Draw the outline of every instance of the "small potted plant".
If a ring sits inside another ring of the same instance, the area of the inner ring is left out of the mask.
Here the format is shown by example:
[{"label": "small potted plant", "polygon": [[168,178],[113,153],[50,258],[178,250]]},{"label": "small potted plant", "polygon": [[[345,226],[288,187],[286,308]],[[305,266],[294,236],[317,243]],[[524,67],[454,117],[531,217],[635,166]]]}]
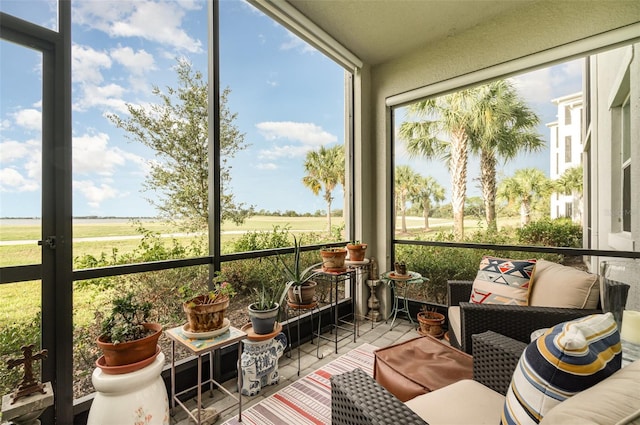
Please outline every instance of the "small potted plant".
[{"label": "small potted plant", "polygon": [[133,293],[130,292],[114,299],[111,313],[102,323],[101,335],[97,338],[97,343],[104,355],[104,362],[107,367],[128,365],[141,362],[155,356],[158,352],[157,343],[162,331],[162,324],[147,322],[153,305],[147,301],[138,301]]},{"label": "small potted plant", "polygon": [[301,269],[301,243],[294,237],[294,259],[292,264],[288,264],[283,257],[279,255],[276,257],[279,263],[282,267],[282,271],[286,281],[285,289],[287,290],[289,304],[290,303],[301,305],[307,305],[313,303],[315,294],[316,282],[312,280],[319,273],[312,271],[321,266],[321,263],[314,264],[304,269]]},{"label": "small potted plant", "polygon": [[349,253],[349,261],[363,261],[365,257],[365,252],[369,244],[359,242],[361,241],[356,240],[347,244],[346,247]]},{"label": "small potted plant", "polygon": [[[231,299],[236,293],[233,287],[229,282],[214,282],[214,288],[208,293],[190,297],[188,300],[183,303],[183,309],[187,316],[189,327],[189,331],[194,333],[203,332],[208,332],[220,329],[224,326],[225,313],[229,305]],[[182,287],[183,294],[190,292]]]},{"label": "small potted plant", "polygon": [[444,334],[443,328],[445,321],[445,317],[444,315],[433,310],[429,310],[426,306],[423,306],[421,311],[417,313],[417,318],[420,325],[418,332],[422,335],[430,335],[437,338],[441,338]]},{"label": "small potted plant", "polygon": [[396,275],[401,276],[405,276],[408,274],[407,271],[407,267],[405,263],[405,262],[400,261],[396,261],[394,264],[394,270]]},{"label": "small potted plant", "polygon": [[252,325],[253,331],[257,334],[263,335],[273,332],[274,328],[279,312],[280,307],[286,294],[283,284],[278,284],[271,286],[265,286],[263,282],[260,288],[254,288],[255,297],[254,302],[248,306],[249,317]]},{"label": "small potted plant", "polygon": [[320,252],[322,259],[322,267],[324,271],[335,272],[340,272],[345,270],[345,261],[347,253],[347,249],[339,247],[333,247],[331,248],[322,248]]}]

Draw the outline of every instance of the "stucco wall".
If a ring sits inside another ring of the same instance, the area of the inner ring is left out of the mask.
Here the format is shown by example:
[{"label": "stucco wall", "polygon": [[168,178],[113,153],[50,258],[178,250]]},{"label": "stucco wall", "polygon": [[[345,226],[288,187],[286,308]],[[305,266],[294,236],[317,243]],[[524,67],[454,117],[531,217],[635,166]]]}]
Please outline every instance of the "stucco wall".
[{"label": "stucco wall", "polygon": [[[548,55],[549,50],[640,21],[640,1],[607,1],[603,2],[585,1],[543,1],[533,7],[521,8],[456,36],[447,38],[436,44],[429,45],[398,60],[367,69],[366,73],[370,78],[370,106],[363,103],[360,115],[363,135],[369,127],[370,137],[362,141],[363,145],[371,148],[363,150],[360,160],[366,169],[364,175],[367,180],[362,189],[373,197],[367,204],[371,207],[363,218],[362,237],[371,243],[372,253],[378,257],[383,270],[390,266],[391,239],[388,234],[391,211],[390,169],[386,165],[391,164],[390,123],[389,109],[385,104],[386,98],[419,88],[457,78],[469,83],[464,74],[476,73],[470,76],[471,80],[479,81],[521,71],[535,63],[545,66],[553,55]],[[565,46],[562,54],[576,55],[585,51],[584,43],[579,43],[574,48]]]}]

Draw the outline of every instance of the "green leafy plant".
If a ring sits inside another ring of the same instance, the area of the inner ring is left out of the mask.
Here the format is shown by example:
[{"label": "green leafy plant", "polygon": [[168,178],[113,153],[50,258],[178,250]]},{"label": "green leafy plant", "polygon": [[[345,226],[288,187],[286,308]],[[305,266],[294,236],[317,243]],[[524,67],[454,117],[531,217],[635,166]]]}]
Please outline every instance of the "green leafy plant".
[{"label": "green leafy plant", "polygon": [[285,296],[286,292],[284,284],[267,286],[263,283],[259,288],[254,288],[254,301],[251,305],[252,309],[261,311],[270,310],[278,306],[281,306]]},{"label": "green leafy plant", "polygon": [[282,267],[282,272],[287,283],[286,285],[285,292],[291,286],[300,286],[309,281],[320,273],[312,271],[321,266],[322,263],[316,263],[304,269],[301,266],[301,244],[294,235],[294,259],[292,264],[288,264],[281,255],[277,255],[277,261]]},{"label": "green leafy plant", "polygon": [[114,298],[112,309],[109,315],[102,323],[102,336],[105,342],[110,342],[116,344],[140,339],[146,336],[151,332],[142,325],[147,322],[151,312],[152,304],[147,301],[137,301],[133,293],[129,292],[120,297]]}]

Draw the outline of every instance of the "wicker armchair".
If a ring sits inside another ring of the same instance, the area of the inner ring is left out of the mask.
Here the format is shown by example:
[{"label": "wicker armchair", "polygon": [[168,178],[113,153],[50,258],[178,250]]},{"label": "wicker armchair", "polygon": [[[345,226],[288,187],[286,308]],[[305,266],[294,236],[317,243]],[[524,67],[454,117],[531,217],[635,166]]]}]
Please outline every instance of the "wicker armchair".
[{"label": "wicker armchair", "polygon": [[[332,424],[339,425],[395,425],[399,423],[404,424],[425,424],[425,421],[381,386],[372,378],[360,369],[331,377],[331,390]],[[473,336],[474,355],[473,379],[501,394],[506,394],[514,370],[526,344],[489,331]]]},{"label": "wicker armchair", "polygon": [[472,281],[448,281],[448,307],[460,306],[460,341],[453,332],[449,332],[450,341],[453,346],[475,356],[472,352],[472,335],[481,333],[490,330],[522,342],[529,342],[531,333],[537,329],[549,327],[562,322],[597,313],[602,313],[602,309],[586,309],[526,306],[487,304],[477,304],[468,302],[472,291]]}]

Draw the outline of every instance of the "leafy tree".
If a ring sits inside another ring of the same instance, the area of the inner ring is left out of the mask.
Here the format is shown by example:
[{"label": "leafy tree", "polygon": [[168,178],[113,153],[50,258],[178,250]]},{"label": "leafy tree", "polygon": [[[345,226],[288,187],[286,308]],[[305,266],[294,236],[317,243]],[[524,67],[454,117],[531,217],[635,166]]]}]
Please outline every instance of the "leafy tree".
[{"label": "leafy tree", "polygon": [[451,180],[451,194],[454,223],[454,235],[459,241],[464,235],[464,204],[466,196],[467,170],[469,143],[469,138],[472,132],[472,125],[478,116],[479,112],[476,108],[477,88],[460,91],[439,97],[417,102],[409,106],[409,113],[421,119],[417,121],[407,121],[402,124],[399,131],[399,137],[407,143],[407,150],[411,156],[422,156],[429,159],[442,159],[447,161]]},{"label": "leafy tree", "polygon": [[395,188],[394,192],[395,200],[396,218],[399,212],[401,216],[401,229],[403,233],[407,233],[406,218],[407,207],[406,203],[415,197],[419,189],[421,176],[408,165],[403,165],[395,167]]},{"label": "leafy tree", "polygon": [[[209,216],[208,203],[209,164],[208,157],[208,86],[201,72],[193,70],[191,64],[185,60],[179,60],[176,68],[178,88],[167,87],[165,92],[155,85],[152,92],[158,101],[147,106],[126,105],[130,116],[124,118],[114,114],[107,115],[113,124],[127,132],[126,138],[139,142],[155,151],[158,161],[149,161],[150,171],[146,178],[144,190],[159,193],[159,200],[147,200],[158,210],[161,217],[191,231],[207,229]],[[222,220],[229,219],[240,225],[252,212],[252,208],[245,208],[244,204],[237,203],[229,189],[231,181],[229,161],[239,151],[246,148],[244,136],[234,124],[238,114],[230,112],[227,103],[231,89],[227,88],[222,92],[220,102],[221,216]]]},{"label": "leafy tree", "polygon": [[538,116],[526,104],[519,96],[513,84],[505,80],[498,80],[482,86],[477,89],[477,109],[479,113],[472,126],[474,132],[470,138],[470,145],[472,152],[480,155],[480,182],[484,204],[485,217],[488,229],[497,230],[496,209],[496,192],[497,188],[496,173],[496,166],[498,159],[502,158],[505,162],[514,158],[522,151],[531,152],[538,151],[544,146],[545,142],[535,130],[540,121]]},{"label": "leafy tree", "polygon": [[572,201],[574,206],[573,211],[577,211],[577,218],[581,219],[581,211],[583,191],[583,182],[584,174],[581,166],[576,166],[568,169],[553,183],[556,191],[563,194],[572,196]]},{"label": "leafy tree", "polygon": [[414,203],[421,205],[424,219],[425,231],[430,231],[429,218],[432,206],[432,202],[437,204],[445,200],[445,190],[433,177],[429,176],[425,177],[419,175],[418,182],[418,187],[411,200]]},{"label": "leafy tree", "polygon": [[302,180],[303,184],[307,187],[311,189],[314,195],[318,195],[322,190],[324,199],[327,203],[327,231],[331,232],[331,206],[333,199],[332,192],[339,183],[344,187],[345,177],[345,157],[343,145],[336,145],[330,148],[326,148],[322,146],[316,151],[308,151],[304,164],[305,175]]},{"label": "leafy tree", "polygon": [[506,200],[510,203],[520,202],[521,226],[527,225],[530,221],[533,202],[537,199],[548,196],[552,188],[552,184],[542,171],[536,168],[527,168],[517,170],[512,177],[507,178],[502,181],[498,188],[498,196]]}]

